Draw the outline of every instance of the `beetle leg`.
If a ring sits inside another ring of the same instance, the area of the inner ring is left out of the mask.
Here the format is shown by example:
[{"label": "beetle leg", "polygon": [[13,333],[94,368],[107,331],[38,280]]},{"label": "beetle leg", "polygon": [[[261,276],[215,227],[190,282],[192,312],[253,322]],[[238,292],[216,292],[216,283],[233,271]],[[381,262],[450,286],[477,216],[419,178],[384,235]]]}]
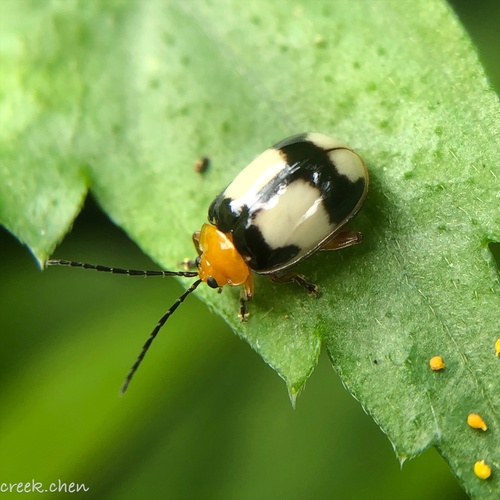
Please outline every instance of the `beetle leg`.
[{"label": "beetle leg", "polygon": [[240,310],[238,315],[242,322],[246,321],[249,315],[249,313],[246,308],[246,303],[252,299],[254,290],[254,284],[253,275],[250,273],[247,279],[244,284],[244,288],[241,290],[240,297]]},{"label": "beetle leg", "polygon": [[195,231],[192,236],[193,243],[198,254],[200,256],[202,255],[202,251],[200,247],[200,241],[199,243],[200,237],[200,231]]},{"label": "beetle leg", "polygon": [[315,297],[319,297],[321,293],[317,285],[309,282],[303,275],[295,273],[290,273],[282,276],[278,275],[270,275],[271,280],[276,283],[287,283],[294,282],[304,288],[309,295]]},{"label": "beetle leg", "polygon": [[362,233],[354,231],[342,231],[337,234],[322,247],[321,250],[335,250],[348,247],[359,243],[362,241],[363,237]]},{"label": "beetle leg", "polygon": [[[197,260],[193,260],[186,257],[183,261],[179,262],[179,266],[187,271],[189,270],[198,269],[198,265]],[[199,241],[200,237],[200,231],[195,231],[192,236],[192,240],[198,255],[198,256],[202,256],[202,251],[200,247]]]},{"label": "beetle leg", "polygon": [[240,298],[240,309],[238,315],[242,322],[244,322],[248,319],[249,314],[246,308],[246,300],[244,297],[244,293],[245,292],[241,291]]}]

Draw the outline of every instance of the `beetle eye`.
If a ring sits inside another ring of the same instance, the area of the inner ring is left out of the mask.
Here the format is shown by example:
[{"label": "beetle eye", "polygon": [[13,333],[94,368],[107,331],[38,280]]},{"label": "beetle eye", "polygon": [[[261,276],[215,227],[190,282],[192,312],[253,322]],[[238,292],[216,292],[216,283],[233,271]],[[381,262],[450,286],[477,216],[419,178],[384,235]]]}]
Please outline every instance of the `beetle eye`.
[{"label": "beetle eye", "polygon": [[195,263],[196,267],[198,267],[199,269],[200,265],[201,259],[199,255],[197,258],[196,256]]},{"label": "beetle eye", "polygon": [[216,289],[214,288],[219,288],[219,286],[214,278],[210,276],[210,277],[207,278],[207,283],[210,287]]}]

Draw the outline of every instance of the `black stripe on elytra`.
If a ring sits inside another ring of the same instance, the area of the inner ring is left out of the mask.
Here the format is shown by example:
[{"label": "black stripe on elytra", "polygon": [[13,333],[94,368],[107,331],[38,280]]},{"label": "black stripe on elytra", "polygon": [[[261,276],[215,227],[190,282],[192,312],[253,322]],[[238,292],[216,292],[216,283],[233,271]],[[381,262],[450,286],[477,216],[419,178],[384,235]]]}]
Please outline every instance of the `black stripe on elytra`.
[{"label": "black stripe on elytra", "polygon": [[213,224],[221,231],[225,233],[232,233],[233,242],[238,252],[245,260],[251,269],[257,272],[267,270],[285,263],[290,260],[299,253],[300,248],[294,245],[285,246],[278,248],[271,248],[264,239],[259,229],[252,223],[258,212],[256,211],[250,214],[250,208],[244,205],[238,215],[231,211],[230,204],[232,199],[223,197],[224,190],[212,203],[209,208],[209,221]]},{"label": "black stripe on elytra", "polygon": [[239,218],[243,216],[242,214],[237,214],[231,211],[230,204],[233,200],[224,196],[224,190],[214,199],[209,208],[208,213],[208,220],[218,228],[221,232],[227,233],[233,230]]},{"label": "black stripe on elytra", "polygon": [[287,177],[287,183],[290,184],[296,180],[303,180],[321,192],[323,199],[323,204],[332,224],[338,224],[349,216],[363,195],[365,188],[365,181],[363,177],[353,182],[346,176],[341,174],[328,155],[332,150],[326,150],[309,141],[303,139],[304,135],[296,136],[296,143],[290,138],[277,144],[286,156],[290,170]]},{"label": "black stripe on elytra", "polygon": [[248,220],[248,210],[246,206],[233,231],[233,241],[238,251],[245,259],[250,268],[257,272],[268,270],[288,262],[300,252],[300,248],[294,244],[276,248],[272,248],[265,240],[259,229],[256,225],[247,226],[245,222]]},{"label": "black stripe on elytra", "polygon": [[[233,200],[224,196],[227,186],[212,202],[208,210],[208,220],[223,232],[228,232],[232,230],[236,222],[239,217],[244,217],[244,215],[239,213],[234,213],[231,211],[230,204]],[[260,199],[265,202],[275,195],[280,186],[287,183],[286,178],[289,173],[290,167],[281,172],[281,175],[278,176],[277,183],[272,183],[273,189],[266,195],[266,199]],[[283,146],[300,141],[304,141],[307,134],[301,133],[287,138],[273,146],[274,149],[279,149]],[[258,197],[264,193],[260,192]]]}]

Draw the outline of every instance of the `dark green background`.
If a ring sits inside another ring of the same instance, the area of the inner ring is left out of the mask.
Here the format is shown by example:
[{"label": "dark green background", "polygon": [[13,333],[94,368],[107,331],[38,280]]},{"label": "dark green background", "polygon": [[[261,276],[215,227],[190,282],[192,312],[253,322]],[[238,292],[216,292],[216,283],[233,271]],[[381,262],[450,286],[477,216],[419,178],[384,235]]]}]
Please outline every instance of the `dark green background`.
[{"label": "dark green background", "polygon": [[[353,498],[466,498],[443,461],[434,449],[405,464],[402,471],[387,439],[344,389],[326,359],[322,359],[293,411],[283,381],[218,319],[193,297],[178,311],[156,343],[125,398],[116,396],[123,378],[155,322],[183,290],[175,280],[116,277],[75,270],[51,269],[41,274],[28,251],[2,230],[0,237],[1,294],[0,337],[0,482],[43,481],[83,482],[89,487],[92,498],[167,498],[262,499],[279,497],[288,499]],[[55,256],[126,267],[147,268],[153,264],[89,201],[70,234]],[[497,1],[452,1],[480,50],[481,58],[496,89],[500,89],[499,38],[500,7]]]}]

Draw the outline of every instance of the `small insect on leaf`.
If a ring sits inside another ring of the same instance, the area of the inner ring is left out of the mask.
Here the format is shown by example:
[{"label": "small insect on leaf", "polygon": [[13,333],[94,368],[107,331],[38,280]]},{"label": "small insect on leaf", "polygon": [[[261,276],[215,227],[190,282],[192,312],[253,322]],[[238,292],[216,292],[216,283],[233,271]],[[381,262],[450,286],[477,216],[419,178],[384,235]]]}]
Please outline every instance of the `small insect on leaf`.
[{"label": "small insect on leaf", "polygon": [[467,418],[467,422],[469,426],[475,429],[481,429],[485,432],[488,428],[488,427],[483,419],[479,414],[478,414],[473,413],[469,414]]},{"label": "small insect on leaf", "polygon": [[210,165],[210,160],[207,156],[203,156],[199,158],[198,158],[194,164],[193,168],[196,173],[200,173],[201,174],[205,173],[208,169]]},{"label": "small insect on leaf", "polygon": [[430,368],[434,371],[438,371],[444,369],[446,365],[442,357],[440,356],[435,356],[430,359],[429,364]]},{"label": "small insect on leaf", "polygon": [[482,461],[477,461],[474,465],[474,472],[476,476],[483,480],[488,479],[491,475],[491,467],[490,467],[486,464],[484,460],[480,460]]}]

